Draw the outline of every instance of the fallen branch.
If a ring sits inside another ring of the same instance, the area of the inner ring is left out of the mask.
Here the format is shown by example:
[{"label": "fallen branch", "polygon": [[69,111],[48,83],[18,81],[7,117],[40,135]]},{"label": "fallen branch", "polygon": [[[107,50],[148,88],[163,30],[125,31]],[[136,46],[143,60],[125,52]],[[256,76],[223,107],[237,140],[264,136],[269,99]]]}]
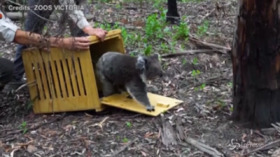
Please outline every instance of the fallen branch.
[{"label": "fallen branch", "polygon": [[278,147],[280,144],[280,139],[277,140],[266,144],[264,144],[264,145],[257,148],[251,151],[244,155],[245,156],[247,156],[252,153],[256,152],[270,149],[274,147]]},{"label": "fallen branch", "polygon": [[212,15],[212,13],[217,9],[215,8],[213,9],[208,13],[200,19],[200,23],[201,22],[203,21],[211,15]]},{"label": "fallen branch", "polygon": [[122,152],[131,145],[138,140],[137,138],[129,142],[124,146],[117,151],[115,152],[111,155],[109,155],[113,157],[116,156],[120,153]]},{"label": "fallen branch", "polygon": [[223,154],[216,150],[216,149],[209,146],[203,143],[197,141],[189,137],[187,137],[186,140],[187,142],[200,150],[214,157],[220,157],[224,156]]},{"label": "fallen branch", "polygon": [[193,37],[190,37],[189,40],[196,43],[210,48],[225,54],[229,51],[231,51],[231,48],[219,45],[212,43],[208,43],[197,39]]},{"label": "fallen branch", "polygon": [[165,54],[160,57],[164,58],[168,58],[180,56],[185,55],[191,55],[199,53],[208,53],[219,52],[221,51],[216,51],[211,49],[207,49],[193,50],[184,50],[186,51],[177,48],[178,51],[179,49],[179,52],[178,53],[166,54]]},{"label": "fallen branch", "polygon": [[98,126],[102,129],[100,130],[103,130],[103,123],[110,117],[105,117],[100,123],[96,123],[92,125],[88,126],[91,127]]}]

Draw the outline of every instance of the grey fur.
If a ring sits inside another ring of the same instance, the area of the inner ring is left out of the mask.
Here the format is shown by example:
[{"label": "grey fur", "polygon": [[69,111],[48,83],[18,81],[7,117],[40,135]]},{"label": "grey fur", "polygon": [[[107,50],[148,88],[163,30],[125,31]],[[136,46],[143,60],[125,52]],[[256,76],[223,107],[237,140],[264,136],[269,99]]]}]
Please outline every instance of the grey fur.
[{"label": "grey fur", "polygon": [[147,57],[142,56],[134,57],[116,52],[107,52],[100,57],[96,65],[96,72],[98,80],[101,82],[102,86],[103,96],[108,96],[113,94],[119,92],[119,90],[126,90],[134,100],[145,106],[148,111],[154,111],[154,107],[151,105],[147,96],[146,85],[146,79],[151,80],[163,74],[159,59],[159,55],[157,54]]}]

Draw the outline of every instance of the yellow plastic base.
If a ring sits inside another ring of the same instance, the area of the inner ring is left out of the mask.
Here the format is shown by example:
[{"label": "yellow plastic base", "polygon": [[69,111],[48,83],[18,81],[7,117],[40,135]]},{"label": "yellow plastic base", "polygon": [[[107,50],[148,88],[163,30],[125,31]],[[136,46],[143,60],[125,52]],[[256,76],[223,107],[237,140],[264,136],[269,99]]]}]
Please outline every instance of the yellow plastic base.
[{"label": "yellow plastic base", "polygon": [[157,116],[162,113],[182,103],[183,101],[155,94],[151,93],[148,93],[148,95],[151,105],[153,105],[155,107],[155,111],[151,112],[147,111],[145,107],[134,100],[130,98],[127,98],[128,95],[126,93],[124,94],[115,94],[107,97],[103,97],[101,101],[102,104],[127,110],[143,114],[151,116]]}]

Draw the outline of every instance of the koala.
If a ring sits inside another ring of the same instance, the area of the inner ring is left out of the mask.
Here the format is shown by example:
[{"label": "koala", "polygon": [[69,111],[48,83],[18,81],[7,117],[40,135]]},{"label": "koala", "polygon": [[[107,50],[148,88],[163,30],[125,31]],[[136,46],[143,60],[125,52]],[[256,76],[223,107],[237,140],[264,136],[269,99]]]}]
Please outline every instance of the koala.
[{"label": "koala", "polygon": [[159,58],[159,54],[155,54],[151,56],[147,57],[142,56],[134,57],[116,52],[106,52],[101,56],[97,62],[96,67],[96,74],[98,78],[102,85],[103,96],[108,96],[119,92],[122,90],[127,91],[130,96],[139,103],[146,107],[147,111],[154,111],[154,107],[151,105],[147,95],[146,86],[146,80],[152,80],[157,77],[162,77],[163,73],[160,63]]}]

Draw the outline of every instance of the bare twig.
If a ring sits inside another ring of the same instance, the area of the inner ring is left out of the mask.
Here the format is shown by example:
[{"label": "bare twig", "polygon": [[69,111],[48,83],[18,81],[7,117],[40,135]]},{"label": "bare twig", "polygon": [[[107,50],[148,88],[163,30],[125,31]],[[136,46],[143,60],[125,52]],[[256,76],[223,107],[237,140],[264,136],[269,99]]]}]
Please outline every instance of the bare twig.
[{"label": "bare twig", "polygon": [[214,157],[220,157],[224,156],[224,155],[215,149],[205,144],[195,140],[193,138],[187,137],[186,140],[188,143],[194,146],[200,150],[208,154],[209,154]]},{"label": "bare twig", "polygon": [[26,83],[22,85],[15,90],[16,93],[23,88],[30,85],[32,86],[36,85],[36,81],[31,81],[33,82]]},{"label": "bare twig", "polygon": [[211,49],[207,49],[191,50],[186,50],[176,49],[180,51],[178,53],[166,54],[165,54],[160,57],[164,58],[168,58],[180,56],[185,55],[191,55],[199,53],[210,53],[215,52],[219,52],[221,51],[216,51]]},{"label": "bare twig", "polygon": [[216,9],[217,8],[212,9],[211,11],[201,18],[200,22],[204,21],[204,20],[212,14]]},{"label": "bare twig", "polygon": [[231,51],[231,48],[219,45],[212,43],[208,43],[204,41],[199,40],[193,37],[190,37],[189,40],[201,45],[211,48],[215,50],[220,51],[220,52],[225,54],[226,52]]},{"label": "bare twig", "polygon": [[116,156],[127,148],[139,139],[137,138],[135,138],[135,139],[129,142],[124,146],[117,151],[115,152],[111,155],[112,157]]},{"label": "bare twig", "polygon": [[100,123],[96,123],[92,125],[88,126],[90,127],[99,126],[103,131],[103,123],[110,117],[105,117]]},{"label": "bare twig", "polygon": [[275,147],[279,146],[280,144],[280,139],[277,140],[266,144],[265,144],[251,151],[246,154],[244,154],[244,156],[248,156],[248,155],[253,153],[256,152],[269,149]]},{"label": "bare twig", "polygon": [[276,124],[271,124],[280,134],[280,123],[274,123]]}]

